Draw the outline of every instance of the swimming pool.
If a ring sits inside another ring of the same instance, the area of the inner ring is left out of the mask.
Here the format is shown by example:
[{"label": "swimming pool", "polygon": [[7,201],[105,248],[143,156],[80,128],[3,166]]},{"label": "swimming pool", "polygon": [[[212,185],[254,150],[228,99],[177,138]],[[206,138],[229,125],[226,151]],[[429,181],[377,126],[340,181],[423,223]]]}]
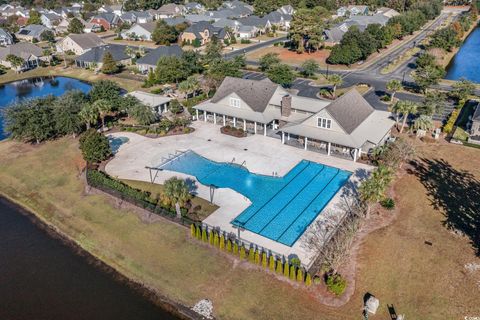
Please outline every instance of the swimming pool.
[{"label": "swimming pool", "polygon": [[350,172],[305,160],[301,161],[283,177],[274,177],[250,173],[246,168],[235,164],[216,162],[203,157],[192,151],[188,151],[173,160],[162,165],[161,169],[179,172],[195,176],[200,183],[208,186],[212,185],[218,188],[231,188],[246,197],[253,203],[248,207],[230,223],[291,247],[350,177]]}]

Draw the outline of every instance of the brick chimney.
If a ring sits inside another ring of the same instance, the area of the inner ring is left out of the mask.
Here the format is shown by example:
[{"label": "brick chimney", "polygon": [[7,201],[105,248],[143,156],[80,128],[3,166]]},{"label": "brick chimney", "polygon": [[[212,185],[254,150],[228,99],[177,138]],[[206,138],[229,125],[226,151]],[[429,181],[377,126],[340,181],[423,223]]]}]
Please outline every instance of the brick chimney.
[{"label": "brick chimney", "polygon": [[281,102],[281,116],[287,117],[290,116],[291,112],[292,102],[292,96],[287,94],[288,95],[283,96]]}]

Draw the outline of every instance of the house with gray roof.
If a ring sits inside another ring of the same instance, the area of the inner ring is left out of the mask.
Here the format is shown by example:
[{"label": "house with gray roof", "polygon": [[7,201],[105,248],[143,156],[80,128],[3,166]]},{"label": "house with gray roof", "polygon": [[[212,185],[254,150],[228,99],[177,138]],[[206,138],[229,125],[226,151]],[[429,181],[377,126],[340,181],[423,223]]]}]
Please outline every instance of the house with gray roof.
[{"label": "house with gray roof", "polygon": [[269,20],[265,17],[260,17],[252,15],[244,18],[239,19],[238,21],[241,25],[246,26],[256,27],[263,34],[266,30],[271,28],[271,24]]},{"label": "house with gray roof", "polygon": [[[36,45],[30,43],[24,42],[19,43],[10,45],[4,48],[0,47],[0,64],[8,68],[16,69],[14,70],[19,71],[24,71],[38,67],[42,61],[46,62],[50,61],[50,56],[44,56],[44,50]],[[24,63],[20,66],[15,68],[12,65],[10,61],[7,61],[7,56],[12,55],[23,59]]]},{"label": "house with gray roof", "polygon": [[354,89],[349,91],[333,102],[293,95],[280,86],[267,79],[261,80],[254,80],[226,77],[212,98],[194,107],[197,119],[219,125],[241,128],[250,133],[268,135],[281,138],[282,143],[325,154],[349,159],[356,161],[362,154],[370,152],[375,146],[381,145],[387,141],[394,123],[389,112],[377,111]]},{"label": "house with gray roof", "polygon": [[162,19],[167,25],[172,26],[176,26],[183,23],[189,24],[189,22],[183,17],[171,17],[173,18],[168,18]]},{"label": "house with gray roof", "polygon": [[172,3],[168,3],[160,7],[157,11],[156,15],[156,19],[160,19],[173,17],[185,15],[187,12],[187,10],[184,5]]},{"label": "house with gray roof", "polygon": [[17,39],[19,39],[27,41],[39,41],[42,33],[46,31],[51,31],[50,29],[42,25],[31,24],[21,28],[20,29],[15,35]]},{"label": "house with gray roof", "polygon": [[181,42],[187,44],[192,44],[196,42],[201,46],[202,46],[209,42],[213,36],[222,41],[230,39],[231,35],[227,32],[225,28],[214,27],[211,23],[204,21],[200,21],[189,26],[179,37]]},{"label": "house with gray roof", "polygon": [[116,44],[108,44],[100,46],[94,47],[79,56],[75,60],[75,66],[82,68],[93,68],[98,69],[102,68],[104,55],[108,52],[112,55],[114,61],[119,65],[130,65],[132,61],[132,57],[128,53],[128,46]]},{"label": "house with gray roof", "polygon": [[7,31],[1,28],[0,29],[0,46],[5,46],[13,44],[14,42],[13,36]]},{"label": "house with gray roof", "polygon": [[147,73],[150,71],[154,71],[156,68],[158,60],[162,57],[170,56],[181,57],[183,53],[183,51],[180,46],[176,45],[169,46],[161,46],[151,51],[144,56],[140,58],[135,62],[139,70],[143,73]]},{"label": "house with gray roof", "polygon": [[345,17],[349,17],[359,15],[367,15],[369,14],[369,10],[368,6],[364,5],[348,5],[347,7],[343,6],[338,9],[337,10],[337,16],[342,17],[347,16]]},{"label": "house with gray roof", "polygon": [[157,23],[156,21],[150,21],[152,22],[142,23],[137,23],[130,27],[129,29],[125,30],[121,33],[122,38],[126,39],[151,41],[152,40],[151,36],[156,27]]},{"label": "house with gray roof", "polygon": [[126,94],[133,97],[139,100],[142,104],[146,105],[152,108],[152,111],[159,115],[168,111],[168,108],[171,100],[173,100],[172,98],[163,96],[157,94],[149,93],[141,91],[133,91]]},{"label": "house with gray roof", "polygon": [[292,19],[292,15],[280,13],[279,11],[273,11],[268,14],[264,17],[267,21],[268,20],[271,25],[275,25],[281,29],[288,30],[290,26],[290,23]]},{"label": "house with gray roof", "polygon": [[57,43],[56,46],[58,52],[66,53],[67,52],[72,52],[76,55],[81,55],[92,48],[100,46],[105,45],[104,41],[94,33],[86,33],[84,34],[70,34]]},{"label": "house with gray roof", "polygon": [[201,14],[205,12],[206,10],[205,6],[197,2],[189,2],[185,4],[185,8],[188,13],[193,14]]},{"label": "house with gray roof", "polygon": [[154,20],[154,17],[150,12],[146,11],[130,11],[123,13],[121,16],[121,20],[130,24],[139,23],[145,23],[150,22]]},{"label": "house with gray roof", "polygon": [[62,17],[61,15],[54,13],[43,13],[40,18],[41,18],[42,24],[48,28],[52,29],[61,22],[63,18]]},{"label": "house with gray roof", "polygon": [[340,42],[344,34],[348,31],[350,27],[355,26],[361,31],[364,31],[368,25],[373,24],[378,24],[382,26],[386,25],[390,18],[388,16],[381,14],[374,14],[376,15],[358,16],[354,16],[344,21],[329,29],[324,29],[324,38],[327,45],[334,45]]}]

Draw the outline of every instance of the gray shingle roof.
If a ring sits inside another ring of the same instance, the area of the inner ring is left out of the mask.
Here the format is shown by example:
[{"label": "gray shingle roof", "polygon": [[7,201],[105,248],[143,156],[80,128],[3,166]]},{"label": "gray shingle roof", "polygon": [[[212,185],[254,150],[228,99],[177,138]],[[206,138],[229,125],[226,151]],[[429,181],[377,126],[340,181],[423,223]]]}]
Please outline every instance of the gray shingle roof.
[{"label": "gray shingle roof", "polygon": [[33,55],[37,57],[42,57],[43,55],[43,49],[33,44],[25,42],[22,42],[8,46],[4,48],[0,47],[0,60],[3,60],[10,54],[26,59],[31,55]]},{"label": "gray shingle roof", "polygon": [[188,21],[185,18],[181,17],[175,17],[171,18],[167,18],[163,19],[167,24],[167,25],[171,26],[175,26],[182,23],[186,23]]},{"label": "gray shingle roof", "polygon": [[95,34],[93,33],[87,33],[83,34],[71,34],[67,36],[74,41],[76,43],[83,49],[88,49],[99,46],[104,45],[105,43],[102,39]]},{"label": "gray shingle roof", "polygon": [[258,27],[262,27],[266,26],[268,20],[265,17],[261,18],[257,16],[251,16],[243,18],[242,18],[238,20],[242,25],[245,25]]},{"label": "gray shingle roof", "polygon": [[477,101],[477,105],[474,113],[472,117],[472,120],[475,121],[480,121],[480,103],[478,102]]},{"label": "gray shingle roof", "polygon": [[39,38],[42,33],[47,30],[51,30],[46,27],[42,25],[38,25],[32,24],[21,28],[17,33],[17,34],[22,35],[31,36],[35,38]]},{"label": "gray shingle roof", "polygon": [[279,86],[267,79],[260,81],[236,78],[232,77],[226,77],[211,100],[212,104],[218,102],[229,95],[233,93],[237,94],[250,108],[257,112],[263,112],[268,105],[273,95],[278,87]]},{"label": "gray shingle roof", "polygon": [[161,46],[153,50],[147,54],[143,57],[137,60],[136,64],[144,64],[152,66],[156,66],[157,63],[160,58],[160,57],[167,56],[174,56],[178,57],[182,56],[183,52],[183,50],[177,45],[173,45],[169,46]]},{"label": "gray shingle roof", "polygon": [[115,44],[106,45],[95,47],[86,52],[75,59],[79,61],[90,62],[100,63],[103,61],[103,57],[106,52],[110,52],[114,60],[117,61],[125,60],[131,58],[125,52],[127,46]]},{"label": "gray shingle roof", "polygon": [[354,89],[352,89],[330,104],[325,108],[329,113],[345,131],[346,133],[351,134],[374,110],[372,106]]}]

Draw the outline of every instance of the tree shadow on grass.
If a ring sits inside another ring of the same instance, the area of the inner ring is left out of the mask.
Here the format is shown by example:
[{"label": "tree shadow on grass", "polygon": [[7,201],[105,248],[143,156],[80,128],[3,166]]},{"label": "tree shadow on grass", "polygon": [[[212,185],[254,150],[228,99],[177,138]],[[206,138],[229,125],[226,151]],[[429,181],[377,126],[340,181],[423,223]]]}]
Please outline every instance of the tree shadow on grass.
[{"label": "tree shadow on grass", "polygon": [[476,251],[476,255],[480,257],[480,181],[475,178],[472,174],[466,171],[456,169],[446,161],[442,159],[427,159],[423,158],[412,163],[415,168],[414,174],[417,175],[422,183],[426,188],[433,207],[437,210],[441,210],[445,217],[444,224],[448,229],[458,231],[462,233],[469,238],[473,247]]}]

